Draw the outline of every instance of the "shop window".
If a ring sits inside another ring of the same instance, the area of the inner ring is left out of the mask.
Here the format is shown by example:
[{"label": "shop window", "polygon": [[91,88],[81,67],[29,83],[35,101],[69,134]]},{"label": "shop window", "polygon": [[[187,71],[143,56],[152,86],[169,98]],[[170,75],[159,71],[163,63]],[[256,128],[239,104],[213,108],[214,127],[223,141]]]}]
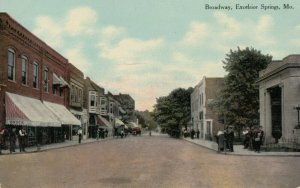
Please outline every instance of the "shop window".
[{"label": "shop window", "polygon": [[21,60],[22,72],[21,83],[25,85],[27,85],[27,75],[28,65],[28,61],[27,57],[23,56],[22,55]]},{"label": "shop window", "polygon": [[15,54],[14,50],[10,49],[8,51],[8,79],[11,80],[15,80]]}]

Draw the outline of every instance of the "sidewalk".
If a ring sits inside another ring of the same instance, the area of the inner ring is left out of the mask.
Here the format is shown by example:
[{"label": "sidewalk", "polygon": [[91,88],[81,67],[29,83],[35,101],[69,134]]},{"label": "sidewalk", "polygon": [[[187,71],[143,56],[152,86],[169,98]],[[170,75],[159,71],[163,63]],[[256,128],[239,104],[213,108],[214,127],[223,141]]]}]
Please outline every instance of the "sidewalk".
[{"label": "sidewalk", "polygon": [[[299,156],[300,158],[300,152],[270,152],[262,151],[259,153],[252,151],[247,150],[249,149],[243,149],[243,145],[234,145],[234,152],[226,152],[226,154],[231,155],[237,155],[256,156]],[[216,142],[209,141],[195,138],[196,139],[186,138],[182,138],[185,140],[192,143],[202,146],[215,151],[218,151],[218,146]],[[225,152],[222,152],[222,154],[225,154]]]},{"label": "sidewalk", "polygon": [[[24,153],[40,152],[48,150],[61,148],[73,146],[85,144],[96,142],[104,141],[105,140],[110,139],[113,137],[108,137],[104,139],[98,139],[100,140],[94,139],[87,139],[81,140],[81,144],[78,143],[78,139],[71,140],[71,141],[67,140],[64,142],[60,143],[56,143],[44,145],[43,144],[40,148],[40,150],[38,150],[37,146],[33,146],[27,147],[25,149],[26,152]],[[25,152],[20,152],[18,146],[12,154],[20,154]],[[2,150],[2,155],[5,155],[10,154],[10,150],[9,149],[7,150]]]}]

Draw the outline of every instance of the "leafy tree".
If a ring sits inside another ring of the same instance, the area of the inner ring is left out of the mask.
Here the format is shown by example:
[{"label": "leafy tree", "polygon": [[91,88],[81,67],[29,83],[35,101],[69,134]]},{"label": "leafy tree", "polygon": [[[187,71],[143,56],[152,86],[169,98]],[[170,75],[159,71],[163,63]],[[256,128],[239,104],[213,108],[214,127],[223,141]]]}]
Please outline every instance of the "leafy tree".
[{"label": "leafy tree", "polygon": [[191,116],[190,111],[190,96],[193,90],[191,87],[187,89],[180,88],[173,90],[168,96],[160,97],[156,100],[156,103],[154,107],[154,111],[153,114],[154,118],[161,127],[166,129],[169,130],[169,135],[179,137],[181,128],[182,126],[186,126],[189,121]]},{"label": "leafy tree", "polygon": [[248,47],[242,50],[239,48],[235,51],[231,50],[223,62],[224,68],[228,73],[225,77],[225,85],[223,89],[220,94],[211,104],[212,108],[225,120],[227,125],[233,125],[236,129],[240,131],[243,126],[251,126],[257,124],[259,119],[259,94],[258,85],[255,83],[259,76],[259,71],[264,70],[272,60],[272,56],[268,55],[264,55],[259,51]]},{"label": "leafy tree", "polygon": [[138,119],[139,119],[139,123],[141,124],[143,128],[148,127],[149,130],[153,130],[157,128],[157,124],[154,120],[152,115],[151,115],[152,113],[147,110],[143,111],[137,111],[135,112]]}]

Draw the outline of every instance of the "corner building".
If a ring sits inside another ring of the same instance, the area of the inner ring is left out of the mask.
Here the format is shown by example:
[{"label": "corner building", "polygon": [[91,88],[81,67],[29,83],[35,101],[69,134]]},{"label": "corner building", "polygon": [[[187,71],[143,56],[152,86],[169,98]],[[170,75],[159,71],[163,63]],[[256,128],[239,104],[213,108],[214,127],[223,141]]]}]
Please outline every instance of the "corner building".
[{"label": "corner building", "polygon": [[54,50],[44,42],[38,38],[17,22],[6,13],[0,13],[0,127],[4,127],[9,130],[13,128],[19,129],[22,126],[26,128],[28,135],[27,141],[28,145],[35,145],[37,141],[37,133],[41,133],[42,137],[41,142],[45,144],[65,141],[65,134],[61,125],[81,125],[80,121],[73,116],[66,108],[68,102],[66,97],[69,84],[65,81],[66,79],[68,60]]}]

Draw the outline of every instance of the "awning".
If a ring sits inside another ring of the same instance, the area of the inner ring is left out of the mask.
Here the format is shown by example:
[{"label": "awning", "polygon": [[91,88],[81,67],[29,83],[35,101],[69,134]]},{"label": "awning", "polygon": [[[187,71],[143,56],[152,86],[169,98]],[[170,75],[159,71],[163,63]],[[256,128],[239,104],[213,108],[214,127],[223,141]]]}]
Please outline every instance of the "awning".
[{"label": "awning", "polygon": [[60,104],[53,103],[44,101],[44,103],[50,110],[51,111],[56,115],[61,123],[61,124],[68,125],[79,125],[80,127],[81,123],[80,120],[79,120],[69,111],[68,111],[66,107]]},{"label": "awning", "polygon": [[6,124],[11,125],[37,126],[48,127],[60,127],[61,125],[57,118],[40,100],[32,98],[19,95],[6,92],[5,100],[6,108]]},{"label": "awning", "polygon": [[119,107],[119,111],[123,114],[127,114],[126,113],[125,109],[124,111],[123,108]]},{"label": "awning", "polygon": [[129,122],[128,125],[132,128],[139,127],[138,124],[137,124],[134,122]]},{"label": "awning", "polygon": [[61,83],[60,87],[63,87],[68,86],[69,88],[69,84],[63,79],[64,78],[60,76],[59,79],[60,77]]},{"label": "awning", "polygon": [[120,119],[116,118],[115,119],[115,126],[118,127],[124,125],[125,125]]},{"label": "awning", "polygon": [[111,129],[112,127],[111,123],[108,122],[105,118],[100,115],[98,115],[98,119],[99,123],[98,121],[98,126],[103,128],[107,128]]},{"label": "awning", "polygon": [[78,111],[76,110],[70,109],[70,111],[72,114],[82,116],[83,114],[83,112],[82,111]]},{"label": "awning", "polygon": [[54,73],[53,74],[53,85],[60,85],[61,83],[61,81],[58,76]]}]

